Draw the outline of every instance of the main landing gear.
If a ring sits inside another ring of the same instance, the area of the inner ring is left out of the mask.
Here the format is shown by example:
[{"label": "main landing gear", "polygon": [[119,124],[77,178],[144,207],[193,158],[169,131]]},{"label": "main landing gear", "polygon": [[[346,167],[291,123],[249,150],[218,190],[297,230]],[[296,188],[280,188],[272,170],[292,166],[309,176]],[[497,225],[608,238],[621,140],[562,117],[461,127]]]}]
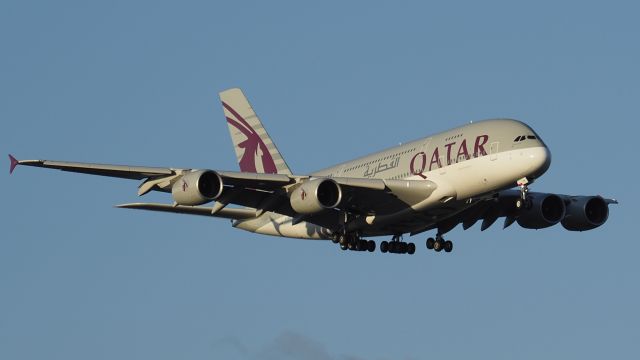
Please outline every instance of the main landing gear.
[{"label": "main landing gear", "polygon": [[415,253],[416,248],[414,243],[409,243],[401,241],[402,238],[401,235],[395,235],[390,242],[382,241],[380,245],[380,249],[382,253],[386,253],[409,254],[411,255]]},{"label": "main landing gear", "polygon": [[375,251],[376,243],[372,240],[361,239],[357,234],[348,234],[341,233],[333,235],[332,242],[339,244],[342,250],[361,251],[367,251],[371,252]]},{"label": "main landing gear", "polygon": [[453,243],[449,240],[444,240],[444,239],[439,233],[434,240],[434,238],[428,238],[426,242],[426,245],[427,249],[434,250],[437,252],[439,252],[443,250],[448,253],[452,251],[453,249]]}]

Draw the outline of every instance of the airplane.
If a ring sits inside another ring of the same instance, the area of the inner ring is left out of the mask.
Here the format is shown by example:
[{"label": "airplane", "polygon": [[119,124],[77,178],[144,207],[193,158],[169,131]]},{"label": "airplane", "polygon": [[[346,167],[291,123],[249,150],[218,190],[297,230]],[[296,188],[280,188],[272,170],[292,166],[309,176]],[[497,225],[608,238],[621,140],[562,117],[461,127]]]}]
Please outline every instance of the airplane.
[{"label": "airplane", "polygon": [[44,160],[18,160],[10,154],[10,174],[19,165],[136,180],[141,180],[137,193],[141,196],[153,191],[171,193],[173,204],[135,203],[117,205],[118,208],[146,210],[230,219],[233,227],[259,234],[302,239],[330,240],[344,250],[375,252],[376,242],[365,237],[391,236],[390,241],[381,241],[379,247],[382,253],[415,254],[415,243],[403,241],[405,234],[411,236],[435,230],[435,236],[426,239],[426,248],[438,252],[451,252],[454,244],[443,236],[461,223],[465,231],[480,220],[483,232],[503,216],[505,228],[515,223],[525,229],[542,229],[558,224],[571,231],[587,231],[603,225],[609,217],[609,205],[619,202],[597,195],[577,196],[529,191],[529,186],[550,168],[551,153],[539,135],[525,123],[511,119],[492,119],[474,122],[304,175],[293,174],[242,91],[234,87],[219,94],[240,170],[232,171],[115,165]]}]

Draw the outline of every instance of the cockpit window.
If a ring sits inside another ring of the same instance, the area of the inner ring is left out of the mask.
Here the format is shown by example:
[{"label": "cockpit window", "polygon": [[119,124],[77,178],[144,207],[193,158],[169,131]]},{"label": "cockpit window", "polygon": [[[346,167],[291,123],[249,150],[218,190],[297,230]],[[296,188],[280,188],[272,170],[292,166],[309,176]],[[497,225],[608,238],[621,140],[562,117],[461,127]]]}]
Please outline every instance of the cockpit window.
[{"label": "cockpit window", "polygon": [[536,136],[530,135],[526,137],[529,139],[534,140],[536,139]]},{"label": "cockpit window", "polygon": [[526,140],[526,136],[521,136],[519,141],[522,141]]},{"label": "cockpit window", "polygon": [[520,140],[521,136],[519,136],[515,138],[514,142],[518,142]]}]

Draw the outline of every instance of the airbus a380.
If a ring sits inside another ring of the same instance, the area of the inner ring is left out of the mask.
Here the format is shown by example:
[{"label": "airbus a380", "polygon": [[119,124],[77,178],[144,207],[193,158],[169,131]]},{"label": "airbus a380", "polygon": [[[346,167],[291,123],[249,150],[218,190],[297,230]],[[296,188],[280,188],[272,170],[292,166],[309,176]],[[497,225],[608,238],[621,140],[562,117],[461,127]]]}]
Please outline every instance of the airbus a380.
[{"label": "airbus a380", "polygon": [[547,171],[551,161],[550,151],[538,135],[526,123],[509,119],[494,119],[475,122],[305,175],[293,174],[241,90],[235,88],[221,92],[220,97],[239,165],[240,171],[146,167],[40,160],[18,160],[10,154],[10,174],[18,164],[88,174],[142,180],[137,192],[139,196],[155,191],[171,193],[173,204],[141,203],[122,204],[117,207],[232,219],[233,227],[261,234],[293,238],[331,240],[345,250],[374,252],[377,243],[364,237],[391,236],[390,241],[382,241],[379,247],[382,253],[413,254],[416,250],[415,243],[403,241],[403,235],[414,235],[433,230],[436,234],[426,240],[426,248],[451,253],[454,244],[443,236],[459,224],[466,230],[480,220],[483,231],[503,216],[505,229],[515,222],[525,229],[539,229],[559,224],[569,231],[584,231],[599,227],[608,220],[609,205],[618,201],[597,196],[575,196],[550,193],[529,192],[529,185]]}]

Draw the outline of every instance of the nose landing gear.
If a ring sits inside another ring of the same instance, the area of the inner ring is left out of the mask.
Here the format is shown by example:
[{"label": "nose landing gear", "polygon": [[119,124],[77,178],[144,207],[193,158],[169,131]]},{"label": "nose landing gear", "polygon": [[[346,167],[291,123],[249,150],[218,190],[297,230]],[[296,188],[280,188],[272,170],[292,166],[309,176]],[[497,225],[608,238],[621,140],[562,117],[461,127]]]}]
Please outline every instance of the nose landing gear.
[{"label": "nose landing gear", "polygon": [[528,187],[529,181],[526,177],[523,178],[517,181],[517,184],[520,189],[521,196],[516,201],[515,205],[517,210],[523,209],[524,208],[529,209],[531,206],[531,200],[527,195],[529,191]]}]

